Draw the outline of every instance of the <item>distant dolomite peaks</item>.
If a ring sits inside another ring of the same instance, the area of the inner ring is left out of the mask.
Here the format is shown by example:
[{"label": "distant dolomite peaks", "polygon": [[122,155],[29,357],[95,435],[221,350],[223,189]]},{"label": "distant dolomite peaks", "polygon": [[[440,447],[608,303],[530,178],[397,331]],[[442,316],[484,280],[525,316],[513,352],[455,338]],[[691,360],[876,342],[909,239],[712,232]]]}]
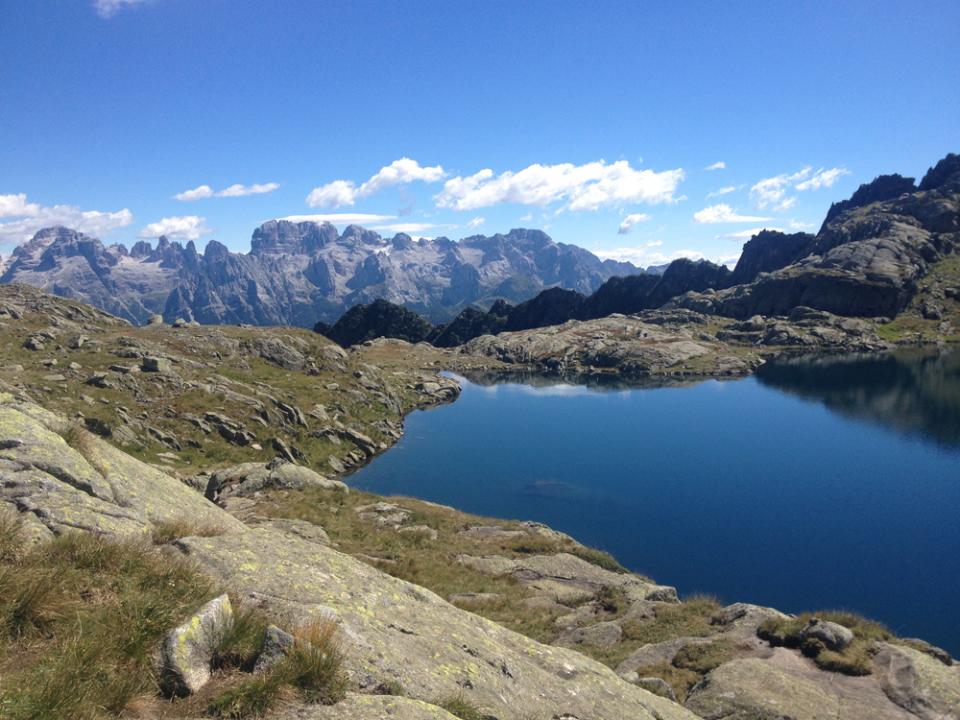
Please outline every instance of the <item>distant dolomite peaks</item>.
[{"label": "distant dolomite peaks", "polygon": [[448,320],[473,303],[490,304],[499,298],[518,303],[553,285],[588,294],[612,276],[643,272],[631,264],[602,260],[578,246],[557,243],[540,230],[518,229],[488,237],[479,234],[455,242],[447,238],[417,241],[402,232],[389,239],[358,225],[347,226],[341,235],[332,224],[278,219],[266,222],[254,231],[249,254],[235,253],[213,239],[200,255],[192,241],[185,246],[162,236],[155,245],[141,240],[128,250],[122,243],[107,247],[97,240],[65,227],[45,228],[16,250],[3,267],[0,282],[28,284],[93,304],[140,325],[159,313],[169,322],[179,318],[207,323],[241,323],[311,327],[319,320],[331,321],[356,304],[383,298],[416,310],[434,321]]}]

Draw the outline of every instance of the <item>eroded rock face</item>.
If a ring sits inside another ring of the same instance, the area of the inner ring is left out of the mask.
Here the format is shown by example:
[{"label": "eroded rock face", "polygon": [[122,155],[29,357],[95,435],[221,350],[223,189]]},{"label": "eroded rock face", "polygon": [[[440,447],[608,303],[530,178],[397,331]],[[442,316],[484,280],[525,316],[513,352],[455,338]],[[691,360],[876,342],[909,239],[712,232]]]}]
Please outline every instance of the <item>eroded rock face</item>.
[{"label": "eroded rock face", "polygon": [[[347,490],[347,486],[343,482],[329,479],[307,467],[280,459],[265,464],[259,463],[245,463],[214,472],[206,481],[205,496],[213,501],[232,496],[244,497],[270,489],[287,489],[300,490],[308,488]],[[191,484],[202,484],[199,479]]]},{"label": "eroded rock face", "polygon": [[749,720],[755,718],[790,718],[794,720],[824,720],[840,718],[860,718],[874,720],[906,720],[910,717],[899,707],[889,702],[876,683],[869,678],[856,678],[835,674],[824,677],[805,658],[778,647],[769,659],[747,658],[730,661],[715,669],[691,691],[685,706],[706,720]]}]

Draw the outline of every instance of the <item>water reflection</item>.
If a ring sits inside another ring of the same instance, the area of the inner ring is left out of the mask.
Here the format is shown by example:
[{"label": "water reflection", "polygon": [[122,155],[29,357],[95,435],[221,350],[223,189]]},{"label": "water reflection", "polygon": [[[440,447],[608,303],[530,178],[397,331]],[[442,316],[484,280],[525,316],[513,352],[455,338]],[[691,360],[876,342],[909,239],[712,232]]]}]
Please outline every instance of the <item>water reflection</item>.
[{"label": "water reflection", "polygon": [[913,434],[952,447],[960,446],[960,352],[927,352],[916,350],[880,355],[807,356],[779,359],[761,367],[755,376],[763,385],[807,399],[820,401],[829,409],[854,419],[873,422],[906,434]]}]

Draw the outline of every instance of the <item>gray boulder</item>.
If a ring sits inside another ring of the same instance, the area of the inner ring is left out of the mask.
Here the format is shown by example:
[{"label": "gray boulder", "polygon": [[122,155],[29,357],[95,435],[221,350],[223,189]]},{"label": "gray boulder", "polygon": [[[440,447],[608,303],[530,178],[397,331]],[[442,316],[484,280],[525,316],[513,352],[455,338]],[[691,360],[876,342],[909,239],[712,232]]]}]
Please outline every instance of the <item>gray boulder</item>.
[{"label": "gray boulder", "polygon": [[162,646],[162,663],[161,679],[163,690],[170,695],[185,696],[196,692],[210,680],[213,656],[225,635],[232,627],[234,620],[233,610],[228,596],[224,594],[207,603],[188,620],[168,634]]},{"label": "gray boulder", "polygon": [[270,625],[266,631],[263,646],[254,667],[254,673],[263,673],[269,670],[286,657],[294,646],[295,640],[291,634],[274,625]]},{"label": "gray boulder", "polygon": [[854,633],[848,628],[833,622],[812,618],[801,632],[801,640],[814,639],[820,641],[830,650],[837,651],[844,649],[854,640]]}]

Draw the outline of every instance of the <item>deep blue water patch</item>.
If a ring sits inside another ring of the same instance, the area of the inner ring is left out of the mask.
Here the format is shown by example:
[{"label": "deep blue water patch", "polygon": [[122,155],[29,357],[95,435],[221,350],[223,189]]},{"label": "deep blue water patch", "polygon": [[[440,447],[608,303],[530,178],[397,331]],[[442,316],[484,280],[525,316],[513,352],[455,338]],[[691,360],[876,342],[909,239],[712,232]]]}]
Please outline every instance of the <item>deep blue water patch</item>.
[{"label": "deep blue water patch", "polygon": [[587,387],[573,384],[463,383],[463,396],[454,404],[410,415],[400,444],[348,479],[355,487],[380,493],[412,495],[488,516],[539,520],[613,554],[628,567],[678,587],[682,595],[706,591],[726,602],[747,601],[793,611],[842,607],[882,621],[901,635],[922,637],[960,656],[960,627],[956,612],[960,573],[960,356],[909,355],[832,359],[815,358],[771,363],[753,378],[660,388]]}]

